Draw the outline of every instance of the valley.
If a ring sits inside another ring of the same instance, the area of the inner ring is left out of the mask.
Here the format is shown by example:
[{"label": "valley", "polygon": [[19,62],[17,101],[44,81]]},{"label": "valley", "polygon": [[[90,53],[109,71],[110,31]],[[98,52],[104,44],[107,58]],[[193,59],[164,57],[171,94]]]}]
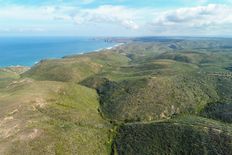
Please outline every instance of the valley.
[{"label": "valley", "polygon": [[43,60],[30,68],[0,68],[0,154],[17,154],[21,155],[28,154],[56,154],[105,155],[179,155],[183,154],[228,155],[232,154],[232,74],[231,70],[232,60],[232,39],[203,39],[199,38],[185,39],[132,38],[134,39],[126,39],[125,44],[112,49],[106,49],[96,52],[73,56],[67,56],[61,59]]}]

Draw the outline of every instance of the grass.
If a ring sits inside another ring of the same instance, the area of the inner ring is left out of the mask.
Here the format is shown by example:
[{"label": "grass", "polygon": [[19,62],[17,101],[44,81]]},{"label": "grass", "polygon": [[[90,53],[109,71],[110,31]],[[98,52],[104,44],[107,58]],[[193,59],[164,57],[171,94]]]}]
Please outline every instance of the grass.
[{"label": "grass", "polygon": [[0,132],[1,139],[0,144],[1,148],[5,148],[1,154],[22,154],[108,154],[111,150],[110,132],[111,126],[109,123],[102,119],[98,112],[98,108],[99,104],[98,100],[98,96],[94,90],[76,84],[70,83],[55,82],[47,81],[22,80],[12,85],[4,90],[5,94],[1,94],[0,100],[1,106],[1,113],[0,117],[2,122]]},{"label": "grass", "polygon": [[2,88],[6,87],[8,83],[16,79],[20,78],[20,75],[19,74],[23,71],[27,70],[29,68],[25,67],[10,67],[6,68],[0,68],[0,88]]},{"label": "grass", "polygon": [[108,70],[114,67],[116,64],[120,63],[127,63],[128,60],[127,57],[121,55],[116,53],[109,53],[104,52],[98,54],[94,53],[88,54],[82,56],[78,56],[66,57],[62,59],[54,60],[44,60],[40,62],[40,63],[36,65],[30,70],[22,75],[24,77],[29,77],[38,80],[60,81],[65,82],[75,82],[77,83],[87,78],[100,72],[103,72]]}]

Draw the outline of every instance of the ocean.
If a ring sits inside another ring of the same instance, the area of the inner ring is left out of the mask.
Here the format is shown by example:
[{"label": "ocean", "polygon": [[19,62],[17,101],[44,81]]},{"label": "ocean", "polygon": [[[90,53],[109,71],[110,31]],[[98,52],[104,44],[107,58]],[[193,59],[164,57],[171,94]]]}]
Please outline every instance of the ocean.
[{"label": "ocean", "polygon": [[43,59],[60,58],[64,56],[78,54],[86,53],[95,51],[99,49],[112,47],[116,43],[110,43],[103,40],[95,39],[91,38],[71,37],[0,37],[0,67],[13,66],[31,66]]}]

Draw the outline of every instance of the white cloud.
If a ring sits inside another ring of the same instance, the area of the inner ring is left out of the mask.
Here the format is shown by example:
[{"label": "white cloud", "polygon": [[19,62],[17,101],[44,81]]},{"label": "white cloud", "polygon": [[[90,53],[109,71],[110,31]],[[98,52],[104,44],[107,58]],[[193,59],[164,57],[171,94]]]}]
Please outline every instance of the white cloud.
[{"label": "white cloud", "polygon": [[0,32],[10,32],[11,30],[12,29],[6,28],[0,28]]},{"label": "white cloud", "polygon": [[55,8],[51,7],[37,7],[15,6],[10,6],[6,7],[2,7],[0,10],[0,24],[1,28],[0,32],[19,33],[27,33],[25,32],[31,33],[35,32],[36,33],[46,32],[47,27],[48,28],[52,25],[52,21],[54,21],[53,17],[54,17]]},{"label": "white cloud", "polygon": [[46,31],[42,28],[38,27],[30,27],[28,28],[20,28],[15,30],[15,31],[22,32],[42,32]]},{"label": "white cloud", "polygon": [[[157,10],[150,8],[141,8],[137,9],[129,8],[122,6],[116,6],[106,5],[91,9],[72,8],[60,9],[63,10],[67,10],[62,14],[66,14],[55,18],[66,20],[70,20],[74,21],[77,25],[86,24],[100,25],[103,23],[108,23],[116,25],[120,25],[129,29],[140,31],[141,29],[145,29],[152,34],[163,34],[167,35],[170,34],[179,35],[206,34],[212,34],[216,33],[221,34],[228,30],[228,26],[232,26],[232,7],[230,6],[215,4],[209,4],[209,5],[176,9],[172,10]],[[207,2],[204,0],[198,0],[199,2],[203,3]]]},{"label": "white cloud", "polygon": [[199,24],[203,24],[218,23],[223,23],[227,22],[231,23],[232,15],[232,8],[223,5],[219,5],[211,4],[207,6],[194,7],[190,8],[183,8],[171,11],[168,11],[160,14],[158,18],[156,20],[157,23],[168,24],[173,23],[171,24],[187,23],[191,25]]},{"label": "white cloud", "polygon": [[225,27],[226,26],[231,25],[232,27],[232,8],[228,6],[222,5],[210,4],[206,6],[193,7],[187,8],[183,8],[156,13],[153,15],[155,15],[155,19],[154,20],[150,25],[152,25],[153,29],[154,30],[160,27],[164,27],[161,29],[158,30],[160,31],[165,31],[170,32],[171,30],[174,32],[179,33],[183,32],[188,31],[189,34],[193,34],[197,32],[214,33],[220,33]]},{"label": "white cloud", "polygon": [[[42,31],[40,27],[44,29],[43,32],[47,29],[51,30],[55,29],[58,31],[63,26],[64,32],[67,27],[74,27],[74,29],[89,27],[87,28],[96,30],[96,27],[104,28],[109,25],[108,29],[113,28],[112,32],[117,31],[116,27],[132,33],[142,34],[144,31],[148,35],[172,35],[212,34],[221,34],[232,33],[232,6],[210,4],[204,6],[192,7],[167,10],[162,9],[158,10],[151,8],[132,8],[121,6],[104,5],[96,8],[84,8],[66,5],[67,6],[45,6],[35,7],[17,6],[1,7],[0,12],[0,24],[3,29],[8,30],[8,28],[22,27],[23,31]],[[92,2],[92,0],[83,0],[86,2]],[[203,3],[206,0],[197,0]]]},{"label": "white cloud", "polygon": [[[102,24],[104,23],[120,25],[127,28],[132,29],[137,29],[139,28],[139,24],[137,22],[137,17],[139,14],[136,10],[127,8],[122,6],[117,6],[105,5],[97,8],[91,9],[86,9],[74,8],[70,7],[69,10],[67,7],[65,12],[63,11],[64,15],[65,13],[67,15],[57,16],[54,18],[59,19],[72,19],[77,25],[84,24]],[[60,11],[65,9],[63,7]]]},{"label": "white cloud", "polygon": [[33,7],[17,6],[11,6],[9,7],[4,7],[0,9],[0,19],[15,20],[45,20],[52,19],[52,14],[55,10],[55,8],[51,7],[36,7],[38,8]]}]

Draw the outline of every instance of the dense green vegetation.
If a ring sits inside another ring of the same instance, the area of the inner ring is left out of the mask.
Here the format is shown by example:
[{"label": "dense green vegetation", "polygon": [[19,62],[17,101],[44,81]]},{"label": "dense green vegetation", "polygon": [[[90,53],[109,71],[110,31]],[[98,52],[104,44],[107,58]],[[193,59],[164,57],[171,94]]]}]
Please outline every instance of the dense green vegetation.
[{"label": "dense green vegetation", "polygon": [[206,106],[205,107],[202,111],[202,113],[201,111],[202,116],[212,118],[218,120],[220,120],[224,122],[232,123],[232,104],[222,103],[211,103]]},{"label": "dense green vegetation", "polygon": [[153,155],[209,154],[232,155],[232,128],[231,124],[232,112],[232,76],[231,69],[232,55],[231,39],[177,39],[136,38],[128,43],[113,49],[81,55],[65,57],[61,59],[49,60],[44,60],[34,66],[30,69],[26,68],[4,68],[0,70],[0,149],[0,154],[50,154],[86,154]]},{"label": "dense green vegetation", "polygon": [[232,132],[232,126],[227,124],[227,125],[219,122],[198,117],[194,116],[185,116],[182,118],[176,118],[172,120],[146,124],[148,123],[140,123],[128,124],[124,125],[119,129],[117,137],[115,141],[116,146],[119,154],[124,155],[189,155],[215,155],[220,154],[230,155],[232,152]]}]

